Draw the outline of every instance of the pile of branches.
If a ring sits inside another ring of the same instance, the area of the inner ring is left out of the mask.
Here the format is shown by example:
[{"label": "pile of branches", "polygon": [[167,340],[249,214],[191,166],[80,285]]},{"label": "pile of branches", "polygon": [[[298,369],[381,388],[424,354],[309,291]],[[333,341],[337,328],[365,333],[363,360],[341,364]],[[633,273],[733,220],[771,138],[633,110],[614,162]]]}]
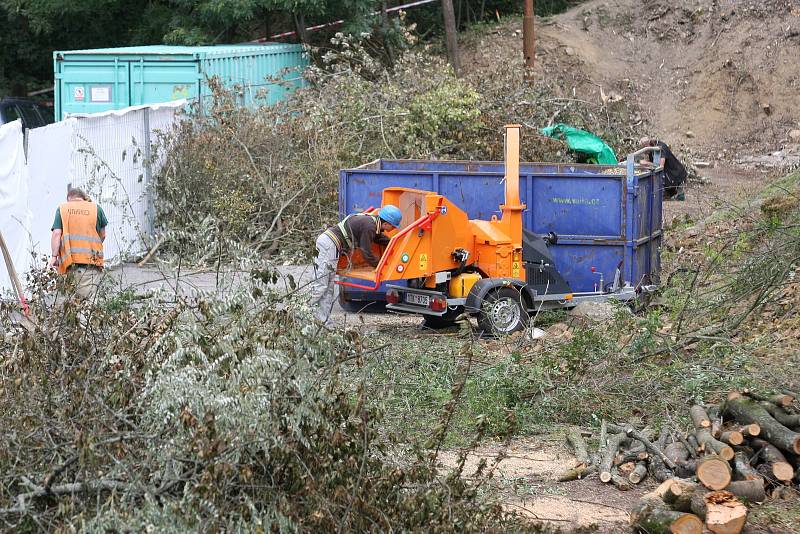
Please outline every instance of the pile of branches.
[{"label": "pile of branches", "polygon": [[644,496],[632,515],[632,524],[638,532],[657,532],[669,530],[701,533],[704,522],[713,533],[738,534],[744,526],[747,515],[746,503],[761,503],[773,492],[800,483],[800,411],[795,400],[799,397],[793,392],[766,395],[747,390],[730,392],[724,402],[718,405],[693,405],[689,411],[693,426],[689,433],[663,428],[658,439],[652,442],[653,433],[650,429],[637,430],[631,425],[602,424],[597,452],[590,455],[582,435],[574,429],[566,435],[580,464],[562,476],[561,480],[573,480],[597,473],[601,482],[613,484],[622,491],[650,476],[662,484],[657,490]]},{"label": "pile of branches", "polygon": [[270,273],[262,272],[232,288],[228,296],[205,296],[168,303],[118,294],[101,294],[94,303],[62,295],[54,305],[49,280],[32,289],[29,320],[22,323],[15,305],[0,306],[0,508],[0,529],[11,531],[363,531],[378,530],[481,531],[505,528],[510,518],[480,490],[491,469],[469,478],[462,476],[463,461],[452,471],[442,472],[436,459],[457,402],[452,401],[426,443],[412,443],[384,430],[380,405],[369,401],[363,381],[347,380],[345,375],[357,375],[367,352],[356,334],[335,334],[314,325],[300,295],[280,294],[263,281]]},{"label": "pile of branches", "polygon": [[[458,79],[444,59],[423,46],[403,51],[389,67],[371,56],[364,39],[337,35],[319,66],[311,66],[305,73],[305,86],[279,105],[254,109],[242,108],[236,94],[228,92],[212,79],[213,100],[172,131],[164,133],[161,143],[164,163],[156,179],[156,208],[158,220],[166,239],[160,250],[181,253],[184,262],[207,265],[247,252],[254,258],[278,256],[293,260],[311,257],[314,237],[338,218],[338,171],[378,159],[436,159],[499,160],[503,159],[502,125],[522,121],[528,128],[520,153],[526,161],[574,162],[564,143],[537,134],[535,130],[558,120],[594,131],[622,152],[631,147],[628,110],[575,99],[570,87],[561,87],[558,80],[544,77],[534,85],[524,82],[523,69],[515,67],[520,58],[495,61],[483,72]],[[409,46],[414,37],[407,32]]]}]

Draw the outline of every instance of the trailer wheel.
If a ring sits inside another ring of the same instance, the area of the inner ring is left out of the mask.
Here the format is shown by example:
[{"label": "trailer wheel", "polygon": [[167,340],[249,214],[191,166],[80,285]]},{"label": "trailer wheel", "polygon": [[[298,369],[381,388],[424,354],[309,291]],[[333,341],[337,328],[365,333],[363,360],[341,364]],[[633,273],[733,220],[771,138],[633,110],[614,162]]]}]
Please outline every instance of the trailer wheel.
[{"label": "trailer wheel", "polygon": [[492,291],[483,299],[478,316],[478,322],[479,330],[482,335],[490,335],[495,336],[506,335],[524,329],[530,320],[525,304],[523,295],[515,288],[503,287]]}]

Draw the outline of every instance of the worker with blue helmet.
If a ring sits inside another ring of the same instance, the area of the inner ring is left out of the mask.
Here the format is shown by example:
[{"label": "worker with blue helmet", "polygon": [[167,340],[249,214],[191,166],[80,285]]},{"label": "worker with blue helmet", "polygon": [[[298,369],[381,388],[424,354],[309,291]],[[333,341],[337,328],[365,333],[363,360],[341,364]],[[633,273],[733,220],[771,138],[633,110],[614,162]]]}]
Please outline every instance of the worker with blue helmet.
[{"label": "worker with blue helmet", "polygon": [[351,256],[353,251],[359,250],[366,263],[376,268],[380,260],[373,255],[372,246],[374,242],[383,247],[387,245],[389,240],[385,233],[401,226],[402,214],[399,208],[393,205],[385,205],[375,214],[356,214],[350,215],[336,225],[329,228],[316,239],[317,256],[315,262],[315,276],[311,286],[311,304],[314,309],[315,318],[325,325],[330,324],[330,315],[333,307],[334,287],[334,276],[340,255]]}]

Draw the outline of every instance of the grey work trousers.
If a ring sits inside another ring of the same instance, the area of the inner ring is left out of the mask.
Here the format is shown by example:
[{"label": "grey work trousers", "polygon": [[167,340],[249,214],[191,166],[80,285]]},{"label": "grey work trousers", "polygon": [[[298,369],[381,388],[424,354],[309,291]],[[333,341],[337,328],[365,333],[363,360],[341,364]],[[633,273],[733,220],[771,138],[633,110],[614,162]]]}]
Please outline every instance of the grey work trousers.
[{"label": "grey work trousers", "polygon": [[311,298],[310,303],[314,310],[314,317],[324,324],[329,324],[334,301],[335,289],[335,273],[339,256],[339,252],[335,243],[329,236],[323,233],[316,239],[317,256],[315,260],[314,280],[311,286]]}]

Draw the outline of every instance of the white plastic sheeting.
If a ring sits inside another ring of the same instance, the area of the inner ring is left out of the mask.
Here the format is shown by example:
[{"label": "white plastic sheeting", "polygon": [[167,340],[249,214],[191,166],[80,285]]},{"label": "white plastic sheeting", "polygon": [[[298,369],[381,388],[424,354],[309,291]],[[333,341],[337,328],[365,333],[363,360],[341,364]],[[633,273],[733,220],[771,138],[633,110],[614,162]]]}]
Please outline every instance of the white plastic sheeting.
[{"label": "white plastic sheeting", "polygon": [[67,188],[65,177],[69,167],[73,126],[70,122],[59,122],[47,126],[28,131],[28,155],[27,162],[29,178],[28,186],[29,202],[32,211],[35,215],[27,228],[27,236],[28,248],[37,255],[36,262],[43,265],[50,253],[50,233],[56,209],[65,199]]},{"label": "white plastic sheeting", "polygon": [[[21,122],[19,120],[0,126],[0,230],[5,240],[18,274],[27,272],[30,258],[27,252],[26,228],[30,226],[31,214],[28,208],[28,183],[24,152],[24,145]],[[4,263],[0,261],[0,289],[3,293],[14,289]]]},{"label": "white plastic sheeting", "polygon": [[[171,103],[130,108],[90,115],[74,115],[68,119],[73,125],[69,184],[85,189],[89,194],[103,209],[109,221],[104,249],[106,262],[117,263],[125,258],[142,254],[152,246],[149,239],[153,230],[153,200],[149,176],[158,166],[157,162],[151,162],[150,144],[155,141],[155,130],[167,130],[173,123],[176,111],[186,106],[186,100]],[[148,163],[152,167],[148,173]]]},{"label": "white plastic sheeting", "polygon": [[[58,204],[64,202],[68,186],[83,187],[93,200],[101,206],[109,219],[104,250],[107,265],[144,253],[152,244],[154,200],[150,180],[159,163],[150,151],[152,143],[156,142],[156,130],[167,131],[176,120],[176,112],[186,107],[186,100],[162,104],[136,107],[90,115],[76,115],[54,124],[28,131],[27,164],[24,157],[22,134],[19,123],[3,126],[0,148],[0,226],[7,241],[15,243],[12,257],[20,277],[31,267],[31,252],[35,253],[37,266],[42,266],[50,252],[50,230]],[[0,290],[11,289],[7,276],[0,276]]]}]

